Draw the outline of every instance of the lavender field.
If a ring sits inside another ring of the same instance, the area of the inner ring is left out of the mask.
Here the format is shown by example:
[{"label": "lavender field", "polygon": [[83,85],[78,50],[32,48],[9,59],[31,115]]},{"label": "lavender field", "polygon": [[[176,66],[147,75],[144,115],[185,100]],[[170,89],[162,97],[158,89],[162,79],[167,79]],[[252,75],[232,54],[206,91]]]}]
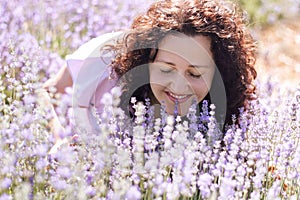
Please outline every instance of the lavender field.
[{"label": "lavender field", "polygon": [[[115,88],[102,100],[107,111],[99,117],[99,133],[87,134],[79,128],[74,129],[74,118],[72,106],[72,88],[68,89],[64,95],[59,95],[50,90],[50,99],[42,88],[44,82],[55,75],[64,63],[65,56],[75,50],[83,43],[104,33],[128,29],[134,16],[145,10],[152,0],[133,0],[129,1],[117,0],[106,1],[98,0],[68,1],[2,0],[0,4],[0,144],[0,199],[53,199],[57,200],[68,199],[192,199],[291,199],[300,200],[300,87],[299,83],[300,67],[300,27],[299,23],[300,0],[269,0],[241,1],[241,5],[249,12],[250,27],[259,45],[259,52],[257,64],[258,78],[256,82],[258,90],[258,99],[252,102],[247,112],[242,111],[240,127],[231,127],[226,133],[224,139],[219,139],[220,131],[217,126],[214,116],[214,108],[203,107],[204,113],[197,118],[195,106],[189,109],[189,122],[177,117],[167,116],[162,109],[162,118],[154,119],[153,111],[148,104],[144,105],[134,101],[136,110],[136,120],[134,124],[127,122],[126,117],[119,107],[120,88]],[[59,119],[65,131],[59,135],[63,141],[58,149],[51,122],[53,115],[51,103],[54,105]]]}]

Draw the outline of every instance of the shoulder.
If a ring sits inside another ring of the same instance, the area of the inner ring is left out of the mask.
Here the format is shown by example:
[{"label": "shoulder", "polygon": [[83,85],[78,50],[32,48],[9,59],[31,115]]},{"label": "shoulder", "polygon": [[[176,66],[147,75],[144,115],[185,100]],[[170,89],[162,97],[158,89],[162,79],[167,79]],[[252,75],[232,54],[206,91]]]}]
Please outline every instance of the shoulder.
[{"label": "shoulder", "polygon": [[79,73],[83,73],[94,74],[98,74],[102,72],[106,67],[113,55],[109,54],[102,55],[101,50],[105,45],[114,44],[118,38],[122,36],[125,32],[117,32],[107,33],[92,39],[81,46],[72,54],[66,56],[67,67],[72,77],[74,82],[78,77]]},{"label": "shoulder", "polygon": [[92,39],[80,46],[75,52],[71,54],[66,56],[66,60],[84,60],[88,58],[95,57],[99,57],[100,55],[100,51],[101,49],[104,45],[113,44],[117,38],[121,36],[125,32],[120,31],[118,32],[107,33]]}]

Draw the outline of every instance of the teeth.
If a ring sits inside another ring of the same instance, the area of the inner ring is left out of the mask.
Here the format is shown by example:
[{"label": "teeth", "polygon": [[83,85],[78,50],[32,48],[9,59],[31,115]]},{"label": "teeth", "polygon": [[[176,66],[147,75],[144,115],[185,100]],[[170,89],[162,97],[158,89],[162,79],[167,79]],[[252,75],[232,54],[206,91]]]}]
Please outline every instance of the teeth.
[{"label": "teeth", "polygon": [[174,93],[169,92],[169,94],[173,97],[177,99],[183,99],[187,97],[189,95],[181,95],[181,96],[173,94]]}]

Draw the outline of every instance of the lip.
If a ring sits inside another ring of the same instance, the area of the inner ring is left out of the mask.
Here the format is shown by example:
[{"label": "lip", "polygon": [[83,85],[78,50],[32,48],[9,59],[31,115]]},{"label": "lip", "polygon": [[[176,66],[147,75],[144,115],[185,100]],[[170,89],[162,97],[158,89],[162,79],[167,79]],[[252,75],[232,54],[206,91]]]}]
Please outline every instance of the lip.
[{"label": "lip", "polygon": [[169,91],[165,91],[165,92],[169,99],[175,103],[175,102],[182,103],[188,100],[192,95],[183,95],[175,94]]}]

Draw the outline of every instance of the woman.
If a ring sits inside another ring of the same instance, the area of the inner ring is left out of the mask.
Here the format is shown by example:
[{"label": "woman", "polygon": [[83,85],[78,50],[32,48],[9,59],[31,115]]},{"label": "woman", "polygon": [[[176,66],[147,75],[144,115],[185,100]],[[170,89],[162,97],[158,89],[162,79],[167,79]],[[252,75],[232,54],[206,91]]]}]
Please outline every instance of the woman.
[{"label": "woman", "polygon": [[[86,108],[87,112],[93,104],[101,113],[101,105],[100,100],[103,94],[117,84],[121,84],[124,90],[121,99],[121,106],[132,118],[133,110],[130,104],[130,97],[136,97],[139,102],[149,98],[152,105],[166,104],[166,111],[173,115],[175,107],[180,115],[185,116],[193,101],[197,101],[200,109],[204,100],[216,104],[216,116],[220,123],[231,124],[239,122],[231,120],[233,115],[238,116],[240,108],[247,109],[247,102],[255,97],[255,88],[252,81],[256,78],[256,72],[254,68],[256,47],[253,39],[246,29],[241,12],[232,4],[225,1],[213,0],[159,0],[151,5],[147,12],[138,16],[134,20],[130,31],[105,35],[88,43],[76,52],[67,58],[68,67],[64,67],[56,78],[48,82],[47,86],[52,85],[62,92],[66,86],[74,85],[75,91],[76,108]],[[95,57],[90,54],[105,49],[109,55]],[[110,58],[104,61],[103,57]],[[85,47],[90,45],[95,47]],[[85,53],[88,48],[89,52]]]}]

